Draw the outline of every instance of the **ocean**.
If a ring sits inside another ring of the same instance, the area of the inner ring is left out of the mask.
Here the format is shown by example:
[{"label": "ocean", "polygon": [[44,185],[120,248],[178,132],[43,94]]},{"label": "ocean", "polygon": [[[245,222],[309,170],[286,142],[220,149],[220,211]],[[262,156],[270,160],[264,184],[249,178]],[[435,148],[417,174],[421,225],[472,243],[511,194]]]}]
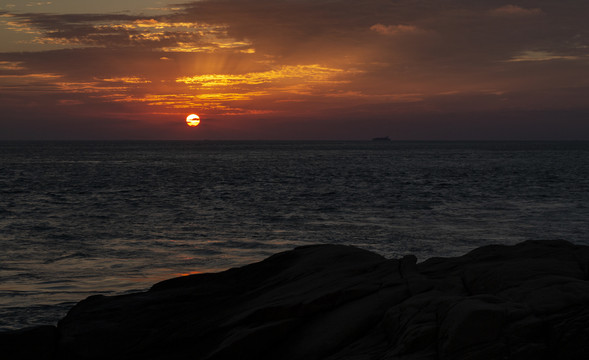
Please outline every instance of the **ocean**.
[{"label": "ocean", "polygon": [[54,324],[77,302],[92,294],[112,295],[148,289],[155,282],[184,274],[217,271],[257,261],[275,253],[303,245],[322,243],[355,245],[394,259],[412,253],[419,258],[459,256],[479,246],[491,244],[512,244],[531,239],[563,239],[589,246],[589,142],[397,142],[393,141],[321,142],[138,141],[134,142],[0,142],[0,331],[42,324]]}]

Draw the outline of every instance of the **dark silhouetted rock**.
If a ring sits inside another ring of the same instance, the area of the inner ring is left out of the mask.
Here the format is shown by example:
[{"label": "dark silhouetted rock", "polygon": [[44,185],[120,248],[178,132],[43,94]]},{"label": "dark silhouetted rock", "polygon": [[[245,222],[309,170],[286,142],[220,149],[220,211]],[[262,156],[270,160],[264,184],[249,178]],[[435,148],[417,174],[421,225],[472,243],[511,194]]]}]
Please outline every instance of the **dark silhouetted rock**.
[{"label": "dark silhouetted rock", "polygon": [[[93,296],[77,304],[58,325],[56,332],[45,327],[46,335],[34,334],[30,331],[0,334],[1,351],[13,351],[26,343],[50,359],[55,345],[55,359],[282,359],[328,360],[345,359],[589,359],[589,247],[571,244],[564,241],[529,241],[513,246],[486,246],[457,258],[434,258],[418,264],[412,255],[393,261],[359,248],[333,245],[308,246],[275,255],[261,262],[219,273],[194,275],[172,279],[156,284],[147,292],[113,297]],[[11,341],[22,345],[10,347]]]},{"label": "dark silhouetted rock", "polygon": [[58,337],[56,326],[39,326],[36,327],[13,331],[0,333],[0,359],[20,360],[39,359],[37,360],[53,359],[55,355]]}]

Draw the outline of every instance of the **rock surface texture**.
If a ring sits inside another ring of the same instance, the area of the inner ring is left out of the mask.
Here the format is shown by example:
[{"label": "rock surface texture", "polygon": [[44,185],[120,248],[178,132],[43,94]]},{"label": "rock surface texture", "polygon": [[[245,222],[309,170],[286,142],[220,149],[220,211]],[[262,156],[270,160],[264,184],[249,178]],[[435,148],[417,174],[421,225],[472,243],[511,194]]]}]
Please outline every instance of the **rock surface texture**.
[{"label": "rock surface texture", "polygon": [[563,241],[529,241],[513,246],[486,246],[457,258],[433,258],[417,265],[415,257],[407,256],[399,260],[388,260],[374,253],[348,246],[326,245],[308,246],[275,255],[261,262],[219,273],[194,275],[168,280],[155,285],[147,292],[113,297],[93,296],[77,304],[56,327],[45,327],[0,334],[0,357],[9,359],[257,359],[330,359],[589,359],[589,247],[576,245]]}]

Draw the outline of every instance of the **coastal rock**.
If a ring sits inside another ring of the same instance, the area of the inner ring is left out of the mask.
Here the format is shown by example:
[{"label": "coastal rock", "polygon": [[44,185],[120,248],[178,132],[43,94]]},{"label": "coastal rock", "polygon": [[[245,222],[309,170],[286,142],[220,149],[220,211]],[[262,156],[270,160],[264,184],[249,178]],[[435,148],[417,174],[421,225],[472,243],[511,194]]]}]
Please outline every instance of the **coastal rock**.
[{"label": "coastal rock", "polygon": [[434,258],[418,264],[412,255],[396,260],[388,260],[376,254],[349,246],[327,245],[306,246],[272,256],[261,262],[219,273],[193,275],[160,282],[146,292],[113,297],[93,296],[77,304],[57,325],[42,336],[16,332],[0,334],[0,350],[19,359],[19,350],[35,349],[46,358],[61,359],[326,359],[588,359],[589,353],[589,247],[561,241],[529,241],[513,246],[485,246],[458,258]]},{"label": "coastal rock", "polygon": [[31,359],[40,360],[47,360],[54,359],[57,348],[57,342],[58,338],[57,329],[53,326],[39,326],[30,328],[0,333],[0,359],[25,360]]}]

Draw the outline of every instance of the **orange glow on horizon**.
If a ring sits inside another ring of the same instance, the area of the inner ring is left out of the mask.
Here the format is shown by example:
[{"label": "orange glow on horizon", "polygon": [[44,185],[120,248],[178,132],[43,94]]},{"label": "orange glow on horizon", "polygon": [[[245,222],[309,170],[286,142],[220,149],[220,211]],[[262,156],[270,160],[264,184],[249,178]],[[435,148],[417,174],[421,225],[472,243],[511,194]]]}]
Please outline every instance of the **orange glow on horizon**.
[{"label": "orange glow on horizon", "polygon": [[211,270],[201,271],[174,272],[163,272],[158,274],[154,274],[150,276],[136,277],[132,277],[125,279],[131,282],[138,283],[156,283],[161,281],[168,280],[174,278],[187,276],[207,273],[212,272],[221,271],[216,269]]},{"label": "orange glow on horizon", "polygon": [[200,271],[187,271],[189,272],[178,273],[172,274],[177,277],[183,276],[187,276],[200,274],[204,274],[206,272]]},{"label": "orange glow on horizon", "polygon": [[199,125],[200,123],[200,118],[198,115],[194,114],[191,114],[187,116],[186,121],[187,125],[191,127],[195,127]]}]

